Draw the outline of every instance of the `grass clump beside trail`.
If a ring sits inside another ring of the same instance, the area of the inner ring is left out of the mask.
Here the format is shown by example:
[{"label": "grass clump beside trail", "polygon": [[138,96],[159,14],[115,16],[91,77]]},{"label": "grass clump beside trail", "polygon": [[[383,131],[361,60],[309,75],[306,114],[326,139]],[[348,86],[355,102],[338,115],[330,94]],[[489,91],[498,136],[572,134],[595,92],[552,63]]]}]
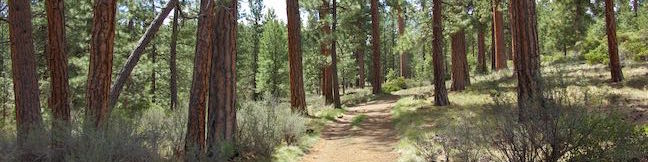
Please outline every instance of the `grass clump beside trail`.
[{"label": "grass clump beside trail", "polygon": [[364,114],[359,114],[361,115],[354,116],[351,121],[351,126],[355,126],[354,127],[359,125],[360,124],[368,118],[368,116]]},{"label": "grass clump beside trail", "polygon": [[[487,75],[473,77],[473,85],[463,92],[449,92],[451,105],[442,107],[433,106],[431,94],[423,98],[415,96],[432,90],[432,87],[415,87],[393,93],[401,95],[413,95],[399,100],[392,111],[394,125],[401,136],[397,149],[401,156],[399,161],[482,161],[614,161],[645,160],[648,149],[648,122],[642,113],[634,109],[648,102],[646,83],[637,85],[636,80],[642,78],[648,71],[645,64],[626,66],[626,81],[621,84],[610,84],[605,82],[606,76],[598,76],[606,69],[601,69],[597,66],[569,65],[561,64],[554,68],[547,68],[542,72],[546,80],[545,93],[546,103],[543,109],[526,108],[540,119],[532,117],[525,122],[520,122],[517,115],[515,85],[515,80],[508,71]],[[510,151],[514,148],[525,148],[524,151]]]}]

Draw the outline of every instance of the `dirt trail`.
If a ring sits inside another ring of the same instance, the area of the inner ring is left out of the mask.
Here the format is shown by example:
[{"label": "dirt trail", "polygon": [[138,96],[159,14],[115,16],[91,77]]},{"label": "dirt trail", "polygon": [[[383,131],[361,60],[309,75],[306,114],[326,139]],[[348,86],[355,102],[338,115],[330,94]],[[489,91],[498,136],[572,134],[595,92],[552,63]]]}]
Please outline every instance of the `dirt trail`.
[{"label": "dirt trail", "polygon": [[[319,142],[312,147],[310,153],[303,157],[302,161],[307,162],[381,162],[392,162],[397,160],[398,154],[395,150],[398,140],[397,134],[391,121],[391,109],[399,97],[397,96],[383,96],[374,101],[349,108],[342,118],[338,118],[335,122],[329,123],[322,132],[322,137]],[[368,117],[355,127],[351,126],[351,122],[354,116],[365,114]]]}]

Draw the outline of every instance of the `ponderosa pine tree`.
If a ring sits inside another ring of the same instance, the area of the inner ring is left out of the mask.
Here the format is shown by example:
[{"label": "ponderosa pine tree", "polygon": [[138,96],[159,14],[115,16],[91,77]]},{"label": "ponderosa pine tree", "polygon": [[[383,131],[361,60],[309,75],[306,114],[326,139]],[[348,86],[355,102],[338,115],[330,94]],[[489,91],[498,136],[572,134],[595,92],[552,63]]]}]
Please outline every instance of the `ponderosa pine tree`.
[{"label": "ponderosa pine tree", "polygon": [[299,0],[287,0],[287,11],[288,25],[287,23],[288,31],[288,49],[290,69],[290,80],[291,102],[291,106],[294,112],[298,112],[301,114],[307,115],[306,107],[305,94],[303,80],[302,59],[301,36],[301,23],[299,9]]},{"label": "ponderosa pine tree", "polygon": [[527,120],[532,114],[528,113],[536,111],[528,111],[535,109],[541,110],[544,103],[543,96],[543,84],[540,71],[540,59],[538,38],[537,25],[536,8],[535,0],[517,0],[515,1],[511,1],[510,7],[511,19],[512,39],[515,55],[515,69],[518,82],[518,86],[517,90],[518,96],[519,119],[523,121]]},{"label": "ponderosa pine tree", "polygon": [[460,91],[465,90],[465,86],[470,85],[469,71],[466,52],[465,41],[465,33],[463,29],[451,34],[451,48],[452,56],[451,60],[452,64],[451,66],[452,76],[452,80],[451,91]]},{"label": "ponderosa pine tree", "polygon": [[503,17],[501,12],[499,8],[500,2],[500,0],[493,0],[493,10],[492,12],[493,16],[494,42],[494,47],[495,69],[497,70],[501,70],[507,68],[507,60],[506,55],[505,42],[503,32]]},{"label": "ponderosa pine tree", "polygon": [[108,118],[110,109],[109,104],[109,95],[111,83],[115,32],[115,21],[117,1],[111,0],[96,0],[94,3],[94,13],[91,38],[90,43],[90,58],[86,94],[86,100],[87,108],[86,112],[87,116],[86,118],[87,124],[91,124],[96,128],[100,128],[104,125]]},{"label": "ponderosa pine tree", "polygon": [[379,5],[377,0],[371,0],[371,8],[372,30],[372,78],[372,94],[378,94],[382,93],[381,86],[382,80],[381,73],[380,54],[381,56],[380,49],[380,33],[379,16],[378,9]]},{"label": "ponderosa pine tree", "polygon": [[69,128],[70,126],[70,106],[68,97],[70,97],[68,79],[68,65],[67,54],[65,49],[66,43],[65,39],[64,4],[63,0],[46,0],[46,10],[48,25],[48,43],[47,47],[48,69],[50,73],[51,89],[50,96],[48,100],[48,107],[51,109],[53,117],[52,124],[52,156],[49,160],[56,161],[64,161],[64,158],[66,150],[66,140],[70,134]]},{"label": "ponderosa pine tree", "polygon": [[[403,37],[406,33],[405,32],[405,23],[406,25],[405,19],[405,15],[404,11],[406,1],[400,0],[395,3],[398,3],[395,8],[397,12],[398,30],[399,37]],[[409,58],[409,54],[405,52],[401,52],[400,55],[400,76],[406,78],[410,78],[411,73],[410,71]]]},{"label": "ponderosa pine tree", "polygon": [[607,36],[609,60],[609,65],[611,72],[611,82],[620,82],[623,80],[623,76],[618,53],[618,45],[616,35],[616,23],[614,7],[614,0],[605,0],[605,16]]},{"label": "ponderosa pine tree", "polygon": [[193,77],[190,92],[188,111],[188,123],[185,138],[185,161],[200,161],[205,151],[205,137],[206,101],[209,85],[210,68],[212,56],[212,38],[213,20],[215,20],[214,12],[215,4],[210,0],[200,0],[200,9],[198,19],[198,24],[197,28],[195,54],[193,72]]},{"label": "ponderosa pine tree", "polygon": [[43,141],[46,136],[43,136],[44,131],[40,109],[37,69],[37,65],[32,36],[32,21],[30,1],[9,1],[8,5],[9,11],[9,26],[13,81],[15,102],[17,138],[17,161],[35,161],[39,159],[39,154],[43,154],[42,150],[48,146]]},{"label": "ponderosa pine tree", "polygon": [[286,97],[289,87],[288,81],[289,81],[288,53],[286,29],[283,23],[277,20],[274,10],[269,10],[265,15],[264,26],[262,36],[260,42],[259,65],[259,73],[256,79],[259,93],[268,93],[274,97]]},{"label": "ponderosa pine tree", "polygon": [[478,49],[477,60],[478,58],[477,65],[477,71],[481,73],[485,73],[487,72],[486,61],[486,57],[485,53],[486,48],[485,43],[485,34],[484,29],[480,26],[478,26],[476,30],[477,30],[477,43]]},{"label": "ponderosa pine tree", "polygon": [[434,83],[435,87],[434,100],[436,106],[444,106],[450,104],[445,83],[445,73],[446,69],[444,64],[445,60],[443,52],[443,40],[442,9],[442,0],[433,0],[433,8],[432,12],[433,18],[432,23],[433,27],[433,41],[432,45],[433,53],[434,75]]},{"label": "ponderosa pine tree", "polygon": [[332,33],[333,33],[331,41],[331,59],[332,83],[332,87],[334,106],[336,108],[341,108],[340,96],[339,91],[339,82],[337,66],[337,30],[337,0],[333,0],[332,9],[332,17],[333,21],[332,28]]},{"label": "ponderosa pine tree", "polygon": [[[260,51],[260,41],[263,31],[263,25],[261,24],[262,16],[262,11],[264,7],[263,4],[263,0],[248,0],[248,4],[250,9],[250,16],[248,17],[248,21],[252,22],[251,26],[253,31],[252,36],[252,53],[253,59],[251,67],[252,69],[252,74],[251,78],[256,78],[259,71],[258,68],[258,59]],[[257,92],[257,85],[256,81],[252,81],[252,97],[255,101],[259,98],[259,94]]]},{"label": "ponderosa pine tree", "polygon": [[174,16],[172,22],[171,37],[169,50],[169,67],[170,77],[169,81],[170,101],[170,105],[169,105],[171,110],[175,110],[178,106],[178,99],[177,78],[178,74],[177,71],[177,67],[176,63],[177,57],[177,42],[179,30],[178,27],[178,20],[180,16],[179,10],[181,9],[179,4],[176,4],[174,8]]},{"label": "ponderosa pine tree", "polygon": [[[331,32],[327,17],[330,13],[329,0],[322,0],[321,3],[322,3],[319,9],[319,18],[321,25],[320,49],[322,54],[325,58],[330,57],[330,43],[329,39]],[[325,62],[322,68],[321,82],[321,86],[322,94],[325,98],[325,104],[331,104],[334,102],[334,98],[332,90],[333,89],[332,80],[332,67],[329,62]]]},{"label": "ponderosa pine tree", "polygon": [[237,31],[238,1],[234,0],[220,0],[216,2],[214,28],[212,35],[212,53],[209,90],[208,132],[207,137],[208,153],[208,157],[218,159],[229,159],[231,155],[225,155],[224,149],[235,145],[235,136],[237,123],[236,116],[236,71],[237,39]]}]

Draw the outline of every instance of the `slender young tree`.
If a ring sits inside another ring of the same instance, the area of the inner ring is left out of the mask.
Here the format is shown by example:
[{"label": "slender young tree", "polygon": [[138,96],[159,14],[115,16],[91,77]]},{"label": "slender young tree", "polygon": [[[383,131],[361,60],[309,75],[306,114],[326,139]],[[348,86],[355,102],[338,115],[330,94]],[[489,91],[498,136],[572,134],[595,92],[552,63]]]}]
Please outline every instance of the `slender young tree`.
[{"label": "slender young tree", "polygon": [[432,46],[433,52],[434,74],[435,93],[434,95],[435,101],[435,105],[440,106],[444,106],[450,104],[445,83],[445,73],[446,69],[444,64],[445,60],[443,52],[443,40],[442,9],[442,0],[433,0],[433,41]]},{"label": "slender young tree", "polygon": [[[405,5],[405,1],[397,1],[397,5],[395,9],[397,10],[398,31],[399,37],[403,37],[405,34],[405,24],[406,26],[404,9]],[[401,52],[400,55],[400,73],[401,77],[408,78],[410,78],[410,75],[409,54],[405,52]]]},{"label": "slender young tree", "polygon": [[465,33],[463,29],[451,35],[451,44],[452,56],[451,60],[452,64],[451,66],[452,72],[452,80],[451,91],[460,91],[465,90],[465,87],[470,84],[469,74],[468,67],[466,51],[465,42]]},{"label": "slender young tree", "polygon": [[503,17],[501,12],[499,9],[500,0],[494,0],[493,3],[493,17],[494,38],[495,58],[495,69],[497,70],[501,70],[507,68],[507,62],[506,55],[505,42],[503,32]]},{"label": "slender young tree", "polygon": [[[15,102],[17,137],[17,161],[33,161],[38,160],[38,154],[43,154],[42,149],[48,145],[42,143],[43,137],[40,133],[44,133],[40,109],[37,69],[37,65],[32,37],[32,21],[30,1],[20,1],[16,0],[8,2],[9,12],[9,21],[10,43]],[[37,139],[32,138],[37,136]]]},{"label": "slender young tree", "polygon": [[[252,50],[253,59],[251,67],[253,72],[251,78],[256,79],[258,71],[259,73],[258,66],[259,66],[258,61],[260,50],[260,40],[262,36],[263,30],[263,25],[261,24],[263,6],[263,0],[248,0],[248,4],[250,9],[251,15],[248,17],[248,21],[252,22],[253,33],[252,40],[253,45]],[[256,81],[252,81],[252,98],[256,101],[259,97],[257,90],[257,86]]]},{"label": "slender young tree", "polygon": [[67,63],[67,55],[65,52],[65,46],[64,5],[63,0],[46,0],[46,10],[48,25],[48,43],[47,50],[48,64],[48,69],[50,73],[51,87],[51,93],[48,101],[48,105],[51,110],[53,115],[52,126],[52,161],[64,161],[66,139],[69,135],[70,117],[69,91]]},{"label": "slender young tree", "polygon": [[[151,75],[151,93],[150,91],[151,96],[151,100],[153,104],[155,104],[157,99],[155,93],[156,95],[156,83],[157,81],[156,68],[152,68]],[[150,53],[151,64],[155,67],[157,60],[157,44],[153,42],[152,47]],[[154,17],[156,14],[155,0],[150,0],[151,6],[151,10]],[[169,12],[175,7],[171,6],[170,7],[166,9],[170,11]]]},{"label": "slender young tree", "polygon": [[236,73],[237,37],[237,29],[238,1],[234,0],[221,0],[216,2],[214,29],[212,35],[212,43],[213,43],[209,90],[208,134],[207,139],[208,149],[210,157],[220,159],[225,158],[230,159],[221,153],[224,146],[232,146],[235,144],[236,122]]},{"label": "slender young tree", "polygon": [[382,79],[381,80],[380,49],[380,33],[379,16],[378,9],[379,5],[377,0],[371,0],[371,8],[372,30],[372,78],[372,94],[378,94],[382,93],[381,89],[381,85]]},{"label": "slender young tree", "polygon": [[618,45],[616,35],[616,24],[614,7],[615,5],[614,0],[605,0],[605,16],[606,26],[608,45],[609,60],[610,60],[609,64],[611,72],[611,82],[620,82],[623,80],[623,76],[618,53]]},{"label": "slender young tree", "polygon": [[93,26],[90,44],[90,65],[88,73],[88,77],[86,94],[87,114],[86,123],[93,124],[94,127],[99,128],[105,124],[110,110],[108,101],[112,74],[113,54],[115,31],[116,1],[112,0],[96,0],[94,3],[94,9]]},{"label": "slender young tree", "polygon": [[197,161],[202,160],[203,153],[205,152],[205,135],[206,103],[206,98],[208,91],[209,85],[210,65],[212,57],[212,34],[214,15],[214,7],[215,5],[212,0],[201,0],[198,21],[198,27],[197,31],[192,83],[190,91],[187,131],[185,138],[185,161]]},{"label": "slender young tree", "polygon": [[176,63],[177,57],[177,42],[179,29],[178,28],[178,19],[180,16],[179,10],[181,9],[179,4],[176,4],[174,8],[174,15],[172,23],[172,30],[170,44],[170,54],[169,63],[170,77],[169,81],[170,95],[170,109],[174,111],[177,107],[178,103],[177,76],[177,67]]},{"label": "slender young tree", "polygon": [[149,26],[144,34],[140,39],[136,47],[130,54],[127,61],[123,66],[117,77],[116,81],[110,90],[110,107],[114,107],[125,84],[130,75],[139,61],[146,47],[153,39],[166,18],[171,11],[178,4],[178,0],[169,0],[163,9],[161,13],[160,12]]},{"label": "slender young tree", "polygon": [[333,0],[332,9],[332,16],[333,20],[332,29],[333,36],[332,34],[331,53],[331,58],[332,62],[331,66],[332,76],[333,91],[334,107],[337,108],[341,108],[340,96],[339,91],[339,82],[337,66],[337,46],[336,48],[337,42],[337,10],[337,0]]},{"label": "slender young tree", "polygon": [[298,0],[287,0],[287,9],[288,25],[287,23],[288,31],[288,46],[290,70],[290,80],[291,102],[291,106],[295,112],[299,112],[300,114],[307,115],[306,107],[305,94],[303,80],[302,56],[301,41],[301,23],[299,11],[299,4]]},{"label": "slender young tree", "polygon": [[544,103],[542,92],[543,85],[540,70],[540,59],[537,26],[536,7],[535,0],[518,0],[514,1],[511,1],[510,7],[511,17],[512,40],[515,54],[515,68],[518,81],[518,87],[517,91],[518,95],[518,99],[519,117],[521,121],[526,121],[531,114],[529,110],[541,110]]}]

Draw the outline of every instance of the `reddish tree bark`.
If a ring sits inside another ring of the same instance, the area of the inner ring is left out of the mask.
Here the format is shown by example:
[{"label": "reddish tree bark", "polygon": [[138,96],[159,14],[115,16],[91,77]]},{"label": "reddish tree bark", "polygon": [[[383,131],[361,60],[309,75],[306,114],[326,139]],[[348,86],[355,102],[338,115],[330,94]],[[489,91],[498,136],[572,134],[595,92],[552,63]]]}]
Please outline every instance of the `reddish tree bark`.
[{"label": "reddish tree bark", "polygon": [[139,40],[137,45],[134,50],[130,54],[128,59],[122,68],[117,77],[116,81],[110,90],[110,107],[114,107],[127,79],[130,75],[134,69],[142,55],[147,45],[152,41],[160,27],[166,18],[173,8],[177,5],[178,1],[176,0],[170,0],[165,6],[162,10],[162,12],[158,14],[151,24],[149,26],[143,36]]},{"label": "reddish tree bark", "polygon": [[86,123],[90,124],[92,123],[94,127],[99,128],[103,126],[109,115],[109,95],[112,71],[115,30],[116,1],[112,0],[96,0],[94,4],[94,13],[92,34],[90,44],[90,65],[88,74],[87,89],[86,93],[87,115]]},{"label": "reddish tree bark", "polygon": [[469,85],[470,83],[467,59],[465,43],[465,31],[461,30],[451,35],[452,59],[451,57],[452,65],[451,64],[452,72],[452,80],[451,91],[460,91],[465,90],[466,85]]},{"label": "reddish tree bark", "polygon": [[605,14],[606,26],[608,45],[609,60],[610,60],[609,64],[611,72],[611,82],[620,82],[623,80],[623,76],[618,53],[618,45],[616,35],[616,24],[614,8],[614,0],[605,0]]},{"label": "reddish tree bark", "polygon": [[212,37],[213,31],[214,9],[215,4],[210,0],[200,0],[200,10],[198,20],[198,26],[196,38],[197,39],[195,53],[193,72],[193,78],[190,93],[189,103],[187,133],[185,137],[185,161],[198,161],[202,159],[202,156],[205,151],[205,119],[206,111],[205,107],[207,103],[206,98],[209,86],[210,65],[212,57]]},{"label": "reddish tree bark", "polygon": [[209,90],[208,134],[207,139],[209,155],[213,158],[224,158],[228,159],[231,157],[224,157],[220,155],[222,146],[233,146],[235,143],[236,121],[236,67],[237,43],[237,20],[238,10],[237,1],[233,0],[221,0],[216,3],[214,28],[212,37],[213,47],[212,51],[211,74]]},{"label": "reddish tree bark", "polygon": [[176,109],[178,104],[177,79],[177,69],[176,60],[177,48],[178,26],[178,20],[180,7],[177,3],[174,8],[174,15],[172,23],[172,31],[170,45],[170,56],[169,60],[170,76],[169,84],[170,90],[170,107],[171,111]]},{"label": "reddish tree bark", "polygon": [[67,149],[65,146],[67,137],[69,136],[70,118],[69,90],[67,66],[67,55],[65,51],[65,42],[64,9],[64,4],[63,0],[46,0],[46,11],[48,23],[48,47],[47,45],[48,69],[50,71],[51,87],[51,93],[47,103],[52,112],[53,117],[52,124],[52,161],[65,161],[64,156]]},{"label": "reddish tree bark", "polygon": [[434,74],[435,93],[434,95],[435,101],[435,105],[440,106],[444,106],[450,104],[445,83],[445,73],[446,69],[444,64],[445,60],[443,52],[443,36],[442,13],[442,0],[433,0],[433,34],[433,41],[432,46],[433,52]]},{"label": "reddish tree bark", "polygon": [[291,102],[291,106],[294,112],[299,112],[300,114],[307,115],[306,107],[305,94],[303,80],[302,56],[301,41],[301,23],[299,11],[299,4],[298,0],[287,0],[287,9],[288,25],[287,23],[288,31],[289,56],[290,70],[290,80]]},{"label": "reddish tree bark", "polygon": [[506,53],[504,37],[503,32],[503,19],[501,11],[499,11],[499,6],[498,8],[500,1],[498,0],[494,0],[493,7],[493,17],[494,27],[495,59],[495,69],[497,70],[501,70],[507,68],[507,64]]},{"label": "reddish tree bark", "polygon": [[356,57],[356,62],[358,66],[358,78],[357,83],[356,83],[358,87],[364,89],[365,87],[365,62],[364,58],[365,58],[364,48],[364,44],[359,46],[355,53]]},{"label": "reddish tree bark", "polygon": [[[330,45],[329,47],[330,42],[328,39],[331,33],[331,30],[327,20],[329,13],[329,0],[322,0],[322,5],[319,10],[319,19],[322,24],[321,29],[323,34],[321,44],[320,43],[321,53],[326,57],[330,57]],[[321,80],[322,86],[321,85],[322,93],[325,98],[325,104],[331,104],[334,102],[332,79],[332,64],[326,63],[322,68],[322,76]]]},{"label": "reddish tree bark", "polygon": [[332,77],[334,106],[336,108],[341,108],[340,96],[339,91],[339,82],[337,66],[337,47],[336,49],[337,41],[336,33],[337,23],[337,0],[333,0],[333,4],[332,7],[333,11],[332,16],[333,16],[332,33],[333,33],[332,38],[331,48],[332,72]]},{"label": "reddish tree bark", "polygon": [[[401,74],[400,75],[405,78],[410,78],[411,73],[410,75],[409,58],[409,54],[405,52],[401,52],[400,57],[400,70]],[[396,6],[398,21],[398,32],[400,37],[403,37],[405,34],[405,20],[404,16],[403,9],[404,4],[398,4],[397,8]],[[405,2],[400,2],[403,3]]]},{"label": "reddish tree bark", "polygon": [[371,0],[371,7],[372,29],[372,83],[372,90],[373,94],[378,94],[382,93],[381,87],[382,79],[381,75],[380,54],[380,27],[379,23],[378,2],[377,0]]},{"label": "reddish tree bark", "polygon": [[[40,111],[37,66],[32,37],[32,21],[30,1],[20,1],[16,0],[8,2],[9,12],[9,24],[10,42],[15,102],[17,137],[17,161],[33,161],[37,160],[39,154],[43,154],[42,149],[48,146],[42,142],[46,136],[43,136],[44,131]],[[35,141],[33,137],[36,137]]]},{"label": "reddish tree bark", "polygon": [[478,62],[477,71],[479,71],[481,73],[487,73],[486,62],[485,47],[485,34],[483,29],[479,28],[478,29],[478,41],[477,39],[478,47]]},{"label": "reddish tree bark", "polygon": [[543,102],[542,90],[543,86],[540,71],[539,50],[537,26],[537,19],[535,9],[535,0],[517,0],[511,2],[510,8],[512,25],[512,39],[516,59],[515,64],[516,68],[515,68],[518,81],[518,99],[519,117],[521,121],[528,119],[531,111],[527,110],[534,109],[541,109],[544,101]]}]

